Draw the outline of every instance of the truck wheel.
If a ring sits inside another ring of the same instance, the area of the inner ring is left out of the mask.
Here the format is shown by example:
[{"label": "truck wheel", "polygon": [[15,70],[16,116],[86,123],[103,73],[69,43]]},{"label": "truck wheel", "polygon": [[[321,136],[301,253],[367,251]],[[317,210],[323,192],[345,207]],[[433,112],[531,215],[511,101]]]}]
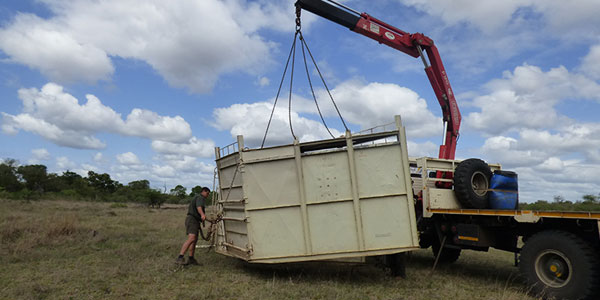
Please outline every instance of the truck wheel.
[{"label": "truck wheel", "polygon": [[454,174],[454,190],[459,202],[467,208],[471,208],[482,209],[488,207],[488,191],[490,184],[490,180],[492,173],[489,166],[483,160],[471,158],[463,161],[456,167]]},{"label": "truck wheel", "polygon": [[579,237],[571,233],[563,231],[543,231],[532,236],[528,239],[521,251],[519,267],[520,272],[535,295],[561,299],[598,299],[600,292],[600,263],[599,258],[592,247]]},{"label": "truck wheel", "polygon": [[[459,259],[461,253],[461,249],[449,248],[443,248],[438,263],[452,263]],[[435,259],[436,256],[437,258],[437,254],[440,249],[440,242],[436,240],[436,241],[433,242],[432,247],[432,251]]]}]

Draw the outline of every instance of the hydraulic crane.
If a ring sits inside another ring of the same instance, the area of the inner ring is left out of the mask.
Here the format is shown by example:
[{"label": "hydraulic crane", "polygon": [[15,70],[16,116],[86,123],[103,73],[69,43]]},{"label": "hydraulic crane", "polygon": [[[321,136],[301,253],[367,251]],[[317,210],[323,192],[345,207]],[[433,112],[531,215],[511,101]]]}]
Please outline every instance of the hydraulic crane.
[{"label": "hydraulic crane", "polygon": [[420,33],[410,34],[365,13],[360,13],[334,1],[312,0],[297,0],[296,5],[298,12],[302,9],[306,10],[350,29],[351,30],[416,58],[420,57],[425,67],[425,71],[442,110],[445,132],[444,140],[439,150],[438,158],[449,159],[454,159],[461,120],[461,115],[439,53],[432,39]]}]

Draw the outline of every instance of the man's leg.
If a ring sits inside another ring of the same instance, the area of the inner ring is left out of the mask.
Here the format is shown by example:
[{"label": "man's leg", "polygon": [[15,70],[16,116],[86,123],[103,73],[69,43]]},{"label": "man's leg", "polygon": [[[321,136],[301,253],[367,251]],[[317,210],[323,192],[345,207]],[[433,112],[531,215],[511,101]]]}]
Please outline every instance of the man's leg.
[{"label": "man's leg", "polygon": [[198,238],[198,234],[194,235],[194,240],[190,243],[189,248],[189,253],[188,262],[186,262],[190,265],[198,265],[199,263],[195,260],[194,255],[197,242]]},{"label": "man's leg", "polygon": [[[183,256],[190,246],[190,245],[194,244],[195,245],[195,241],[197,240],[197,236],[193,234],[188,234],[188,238],[184,243],[182,246],[180,253],[180,256]],[[195,246],[193,247],[195,248]]]},{"label": "man's leg", "polygon": [[195,234],[194,239],[189,246],[189,255],[190,257],[194,257],[195,250],[198,238],[197,239],[197,234],[196,236]]}]

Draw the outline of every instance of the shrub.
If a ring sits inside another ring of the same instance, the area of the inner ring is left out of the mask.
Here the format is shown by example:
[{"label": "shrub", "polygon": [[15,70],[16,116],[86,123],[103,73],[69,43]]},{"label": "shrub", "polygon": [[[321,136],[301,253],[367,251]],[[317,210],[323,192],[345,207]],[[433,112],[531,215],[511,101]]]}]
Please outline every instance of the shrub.
[{"label": "shrub", "polygon": [[117,203],[112,203],[110,206],[110,208],[125,208],[129,207],[126,205],[128,204],[122,203],[115,202]]}]

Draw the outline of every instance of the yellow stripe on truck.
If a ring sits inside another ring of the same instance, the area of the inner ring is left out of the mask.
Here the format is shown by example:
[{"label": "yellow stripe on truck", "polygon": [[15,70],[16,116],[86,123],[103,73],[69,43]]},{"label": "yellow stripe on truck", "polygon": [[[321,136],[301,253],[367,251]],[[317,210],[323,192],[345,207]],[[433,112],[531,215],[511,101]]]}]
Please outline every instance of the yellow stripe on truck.
[{"label": "yellow stripe on truck", "polygon": [[458,239],[463,240],[473,241],[475,242],[479,241],[479,239],[475,237],[463,236],[458,236]]}]

